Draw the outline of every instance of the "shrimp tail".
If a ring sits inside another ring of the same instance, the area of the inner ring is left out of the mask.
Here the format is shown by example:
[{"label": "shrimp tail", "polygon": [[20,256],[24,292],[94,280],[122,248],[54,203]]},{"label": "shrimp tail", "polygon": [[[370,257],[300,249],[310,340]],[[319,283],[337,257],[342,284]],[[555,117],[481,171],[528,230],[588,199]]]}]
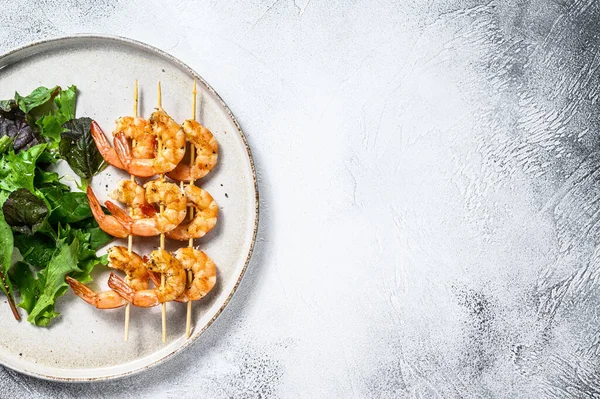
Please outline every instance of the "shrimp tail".
[{"label": "shrimp tail", "polygon": [[133,158],[132,150],[126,136],[123,132],[120,132],[115,135],[114,140],[114,148],[118,157],[124,166],[124,167],[129,173],[139,177],[149,177],[155,174],[154,170],[151,168],[133,168],[132,162]]},{"label": "shrimp tail", "polygon": [[167,174],[168,177],[174,180],[179,181],[189,182],[195,180],[192,174],[192,168],[191,166],[181,163],[176,166],[176,168]]},{"label": "shrimp tail", "polygon": [[91,134],[96,146],[104,159],[110,164],[120,169],[125,169],[119,157],[114,148],[112,148],[109,142],[104,133],[96,121],[92,121],[91,128]]},{"label": "shrimp tail", "polygon": [[92,290],[80,282],[66,275],[66,280],[75,294],[81,298],[89,304],[94,306],[99,309],[115,309],[124,306],[127,302],[113,291],[108,291],[97,293]]},{"label": "shrimp tail", "polygon": [[133,222],[133,218],[129,215],[122,209],[110,201],[105,201],[105,205],[117,220],[126,228],[130,228]]},{"label": "shrimp tail", "polygon": [[156,287],[160,287],[161,283],[161,274],[156,272],[150,271],[148,271],[149,275],[150,278],[155,285]]},{"label": "shrimp tail", "polygon": [[132,158],[132,153],[131,148],[126,136],[123,132],[118,132],[114,137],[114,148],[120,160],[126,168],[128,168]]},{"label": "shrimp tail", "polygon": [[123,298],[130,302],[132,302],[135,294],[135,290],[131,287],[122,279],[115,274],[111,272],[108,282],[109,287],[119,294]]},{"label": "shrimp tail", "polygon": [[122,225],[120,221],[113,217],[105,214],[93,190],[88,186],[86,192],[92,214],[102,230],[116,237],[126,237],[129,233],[129,229],[125,226]]},{"label": "shrimp tail", "polygon": [[151,204],[145,203],[141,205],[140,208],[142,212],[145,216],[152,217],[157,213],[156,209]]},{"label": "shrimp tail", "polygon": [[88,186],[86,192],[91,210],[96,220],[99,220],[104,217],[104,213],[98,200],[95,194],[90,186]]},{"label": "shrimp tail", "polygon": [[85,285],[70,276],[66,276],[66,281],[70,286],[74,293],[88,303],[95,306],[96,304],[96,295],[94,291],[89,288]]}]

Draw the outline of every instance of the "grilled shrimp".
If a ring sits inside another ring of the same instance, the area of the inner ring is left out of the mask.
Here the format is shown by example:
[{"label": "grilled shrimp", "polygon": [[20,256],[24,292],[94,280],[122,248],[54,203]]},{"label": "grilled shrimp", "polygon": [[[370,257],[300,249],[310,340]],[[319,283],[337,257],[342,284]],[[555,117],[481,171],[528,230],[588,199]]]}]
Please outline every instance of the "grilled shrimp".
[{"label": "grilled shrimp", "polygon": [[191,300],[198,300],[207,295],[215,285],[216,281],[216,267],[213,261],[202,251],[189,247],[185,248],[181,248],[173,254],[181,263],[185,270],[191,270],[193,278],[189,285],[181,296],[175,300],[179,302],[187,302]]},{"label": "grilled shrimp", "polygon": [[131,211],[131,217],[134,219],[138,219],[153,215],[156,213],[156,209],[146,201],[146,192],[144,188],[136,182],[131,180],[123,180],[118,183],[117,187],[110,195],[111,198],[127,205]]},{"label": "grilled shrimp", "polygon": [[126,283],[134,289],[139,290],[147,289],[149,280],[148,266],[141,256],[133,252],[129,253],[128,249],[123,246],[114,246],[107,251],[108,253],[109,267],[124,271],[126,274]]},{"label": "grilled shrimp", "polygon": [[151,132],[161,144],[157,150],[155,156],[146,158],[135,158],[132,148],[124,133],[120,133],[115,136],[115,149],[122,163],[127,171],[134,176],[147,177],[168,172],[174,169],[184,157],[185,153],[185,135],[181,127],[162,109],[157,109],[151,116],[149,120],[149,129],[145,129]]},{"label": "grilled shrimp", "polygon": [[218,206],[210,194],[206,191],[194,185],[187,185],[185,188],[185,193],[188,205],[195,209],[194,218],[189,222],[180,224],[172,230],[166,233],[167,237],[178,240],[187,240],[191,238],[198,238],[202,237],[216,225],[218,210]]},{"label": "grilled shrimp", "polygon": [[164,286],[153,289],[136,290],[126,284],[126,282],[112,272],[108,282],[109,287],[111,288],[128,301],[136,306],[145,307],[150,307],[176,299],[184,293],[186,282],[186,273],[180,261],[168,252],[162,249],[154,250],[150,255],[147,264],[148,270],[165,275],[165,282]]},{"label": "grilled shrimp", "polygon": [[[143,260],[138,254],[134,253],[129,254],[126,247],[116,246],[109,249],[108,253],[109,267],[126,272],[125,282],[131,287],[136,290],[143,290],[148,288],[149,282],[149,274]],[[110,290],[97,293],[82,283],[68,276],[67,275],[66,280],[75,294],[90,304],[100,309],[114,309],[125,305],[127,301],[113,290]]]},{"label": "grilled shrimp", "polygon": [[[149,128],[148,121],[141,118],[127,116],[117,119],[113,137],[121,133],[127,138],[137,143],[133,148],[132,155],[135,158],[150,158],[154,156],[156,141],[155,137]],[[120,169],[125,169],[125,167],[119,158],[118,154],[110,144],[104,133],[97,122],[93,121],[91,127],[91,133],[96,145],[106,162]]]},{"label": "grilled shrimp", "polygon": [[135,142],[135,144],[132,149],[132,156],[139,159],[152,158],[154,155],[156,148],[156,138],[150,129],[148,121],[144,119],[136,117],[127,116],[119,118],[116,122],[117,126],[113,135],[114,136],[121,132],[129,139]]},{"label": "grilled shrimp", "polygon": [[[164,206],[163,212],[158,213],[138,219],[133,218],[120,208],[108,200],[105,204],[116,220],[122,224],[122,227],[132,234],[138,236],[154,236],[172,230],[182,222],[186,215],[186,198],[177,185],[161,180],[155,180],[149,182],[144,185],[145,191],[145,199],[150,204],[156,203]],[[146,215],[152,212],[144,211]]]},{"label": "grilled shrimp", "polygon": [[185,134],[186,141],[191,143],[195,148],[195,159],[193,165],[181,163],[167,175],[175,180],[189,182],[204,177],[216,164],[218,156],[218,143],[210,131],[195,120],[186,120],[183,124],[183,130]]},{"label": "grilled shrimp", "polygon": [[[118,219],[115,215],[109,215],[105,214],[99,202],[92,189],[88,186],[86,192],[91,210],[95,219],[98,223],[100,228],[107,233],[113,236],[121,238],[127,237],[130,233],[130,225],[123,221]],[[125,212],[117,208],[123,213],[128,216]]]}]

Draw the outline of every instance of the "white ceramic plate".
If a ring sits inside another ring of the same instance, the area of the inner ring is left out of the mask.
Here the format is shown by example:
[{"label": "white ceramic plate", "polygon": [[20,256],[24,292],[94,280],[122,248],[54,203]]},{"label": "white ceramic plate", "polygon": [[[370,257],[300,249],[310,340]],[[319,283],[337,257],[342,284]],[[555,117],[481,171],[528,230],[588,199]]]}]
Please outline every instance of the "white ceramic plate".
[{"label": "white ceramic plate", "polygon": [[[34,43],[0,56],[0,99],[12,98],[15,90],[24,95],[40,85],[46,86],[75,84],[78,88],[77,117],[88,116],[96,120],[110,135],[117,117],[132,114],[133,81],[139,79],[140,95],[140,116],[148,117],[156,105],[156,82],[161,80],[163,108],[179,122],[191,117],[191,89],[194,78],[198,81],[197,119],[210,129],[218,140],[220,149],[218,165],[210,174],[196,183],[212,194],[220,208],[217,226],[205,237],[196,241],[196,245],[214,260],[218,268],[218,283],[211,293],[193,306],[193,330],[191,339],[185,339],[185,304],[171,303],[167,305],[167,344],[161,341],[161,307],[146,309],[132,307],[129,341],[123,341],[124,308],[102,311],[88,305],[70,292],[57,301],[56,308],[62,314],[47,328],[34,327],[25,321],[15,322],[7,305],[0,306],[0,363],[13,369],[37,377],[54,380],[86,381],[119,377],[140,371],[158,363],[188,346],[212,323],[226,305],[237,287],[248,263],[254,243],[258,221],[258,194],[252,158],[244,136],[232,113],[213,89],[195,72],[172,56],[147,45],[122,38],[99,36],[75,36]],[[109,166],[101,175],[95,177],[92,185],[101,200],[106,199],[109,191],[119,179],[129,176]],[[158,245],[158,238],[142,239],[135,238],[134,251],[145,254]],[[96,288],[105,289],[109,269],[98,267],[94,277]],[[187,244],[176,242],[170,245],[181,246]],[[62,172],[70,170],[61,165]]]}]

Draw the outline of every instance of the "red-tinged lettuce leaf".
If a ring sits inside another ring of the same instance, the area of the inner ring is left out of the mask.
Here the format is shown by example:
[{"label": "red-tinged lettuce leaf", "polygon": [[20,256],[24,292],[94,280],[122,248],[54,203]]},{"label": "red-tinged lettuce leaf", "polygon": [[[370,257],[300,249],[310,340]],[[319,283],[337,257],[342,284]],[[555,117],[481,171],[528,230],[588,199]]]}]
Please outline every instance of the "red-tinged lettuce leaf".
[{"label": "red-tinged lettuce leaf", "polygon": [[4,149],[0,154],[8,148],[7,144],[12,143],[14,151],[17,153],[21,151],[32,147],[43,142],[37,131],[28,124],[25,113],[19,109],[14,101],[10,100],[6,101],[2,101],[0,107],[0,138],[4,143]]},{"label": "red-tinged lettuce leaf", "polygon": [[89,118],[79,118],[69,121],[62,126],[67,130],[61,134],[61,139],[59,147],[61,157],[67,161],[74,172],[84,180],[84,188],[91,178],[105,167],[105,163],[103,158],[96,146],[91,134],[91,126],[92,120]]},{"label": "red-tinged lettuce leaf", "polygon": [[11,227],[13,231],[27,235],[31,235],[39,231],[43,231],[49,229],[47,218],[49,214],[49,210],[44,201],[37,197],[25,188],[21,188],[12,192],[2,206],[2,210],[6,223]]}]

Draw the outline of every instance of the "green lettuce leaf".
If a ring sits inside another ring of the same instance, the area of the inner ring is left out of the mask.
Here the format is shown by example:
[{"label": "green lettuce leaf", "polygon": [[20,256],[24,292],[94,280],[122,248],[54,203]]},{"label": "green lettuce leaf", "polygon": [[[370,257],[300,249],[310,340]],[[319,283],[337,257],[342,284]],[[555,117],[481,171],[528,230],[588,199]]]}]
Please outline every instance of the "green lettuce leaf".
[{"label": "green lettuce leaf", "polygon": [[40,286],[38,285],[38,281],[35,277],[34,272],[32,271],[27,263],[20,261],[14,265],[11,276],[14,283],[19,289],[20,302],[19,302],[18,306],[24,309],[29,314],[33,309],[37,300],[40,295]]},{"label": "green lettuce leaf", "polygon": [[10,145],[11,143],[12,145],[13,139],[7,135],[5,136],[0,137],[0,154],[4,153],[5,152],[9,149]]},{"label": "green lettuce leaf", "polygon": [[35,192],[34,182],[36,163],[46,148],[46,144],[40,144],[16,154],[11,150],[0,159],[0,190],[4,190],[11,192],[20,188],[25,188],[32,192]]},{"label": "green lettuce leaf", "polygon": [[[65,281],[66,275],[75,272],[81,272],[77,265],[78,259],[79,241],[75,238],[71,244],[66,244],[64,239],[57,241],[57,251],[49,262],[48,266],[38,273],[37,283],[37,288],[39,295],[29,315],[27,320],[31,323],[37,326],[47,326],[52,319],[59,315],[54,309],[56,299],[61,296],[66,292],[68,285]],[[27,289],[36,289],[33,287],[27,287]]]},{"label": "green lettuce leaf", "polygon": [[28,113],[35,108],[46,104],[57,94],[61,87],[56,86],[50,89],[42,86],[37,88],[27,96],[22,96],[15,92],[15,100],[18,106],[24,113]]},{"label": "green lettuce leaf", "polygon": [[97,250],[108,243],[112,241],[114,237],[108,234],[101,229],[95,219],[91,217],[80,222],[71,224],[73,228],[80,229],[90,234],[89,242],[90,246],[93,250]]},{"label": "green lettuce leaf", "polygon": [[36,125],[40,128],[42,136],[46,137],[52,142],[58,144],[61,138],[60,136],[63,131],[65,131],[63,124],[75,118],[76,86],[72,86],[65,90],[60,90],[54,99],[54,103],[55,107],[47,114],[42,116],[36,121]]},{"label": "green lettuce leaf", "polygon": [[70,276],[83,283],[88,282],[92,280],[90,273],[95,265],[102,263],[107,264],[107,259],[98,258],[95,253],[96,251],[90,247],[91,234],[82,230],[73,228],[69,224],[63,229],[59,227],[59,237],[64,237],[67,242],[76,240],[80,243],[77,256],[78,262],[79,272],[74,272]]},{"label": "green lettuce leaf", "polygon": [[16,309],[14,300],[13,287],[9,278],[8,271],[10,269],[13,250],[13,234],[10,227],[6,222],[1,211],[0,214],[0,243],[1,247],[0,252],[0,288],[6,295],[10,306],[16,319],[20,321],[20,317]]}]

